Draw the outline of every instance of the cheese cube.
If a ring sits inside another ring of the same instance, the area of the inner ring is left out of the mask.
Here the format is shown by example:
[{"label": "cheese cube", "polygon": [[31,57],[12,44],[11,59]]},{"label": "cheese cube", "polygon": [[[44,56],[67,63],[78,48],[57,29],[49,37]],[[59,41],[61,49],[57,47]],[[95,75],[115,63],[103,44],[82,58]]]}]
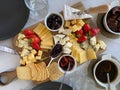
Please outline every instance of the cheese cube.
[{"label": "cheese cube", "polygon": [[75,32],[80,29],[79,28],[77,25],[73,25],[72,27],[72,31]]},{"label": "cheese cube", "polygon": [[106,49],[106,43],[105,45],[104,41],[100,40],[98,40],[98,44],[100,44],[100,48],[104,50]]},{"label": "cheese cube", "polygon": [[70,25],[70,21],[66,21],[64,26],[67,27],[71,26]]},{"label": "cheese cube", "polygon": [[40,55],[41,57],[43,52],[39,50],[38,53],[39,57]]},{"label": "cheese cube", "polygon": [[35,57],[37,60],[41,60],[41,55],[40,57],[39,55]]},{"label": "cheese cube", "polygon": [[77,23],[76,19],[75,19],[71,21],[71,24],[74,25]]},{"label": "cheese cube", "polygon": [[81,19],[77,19],[77,24],[81,25],[82,26],[85,24],[83,20]]},{"label": "cheese cube", "polygon": [[21,53],[21,57],[23,57],[29,54],[31,52],[29,50],[24,48]]},{"label": "cheese cube", "polygon": [[33,53],[30,53],[28,56],[29,61],[30,60],[33,60],[35,57]]},{"label": "cheese cube", "polygon": [[34,48],[31,52],[34,56],[37,52]]}]

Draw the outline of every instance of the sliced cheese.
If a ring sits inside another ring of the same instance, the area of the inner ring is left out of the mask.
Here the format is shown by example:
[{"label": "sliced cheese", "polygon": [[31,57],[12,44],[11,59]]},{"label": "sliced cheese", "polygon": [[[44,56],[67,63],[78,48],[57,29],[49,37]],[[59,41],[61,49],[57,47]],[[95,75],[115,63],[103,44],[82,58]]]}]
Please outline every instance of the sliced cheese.
[{"label": "sliced cheese", "polygon": [[47,32],[51,32],[45,28],[41,33],[39,33],[40,38],[41,37],[47,33]]},{"label": "sliced cheese", "polygon": [[42,23],[39,23],[33,31],[40,37],[39,34],[43,32],[42,31],[46,28]]},{"label": "sliced cheese", "polygon": [[88,48],[87,51],[87,56],[88,60],[96,59],[97,57],[95,52],[92,48]]},{"label": "sliced cheese", "polygon": [[52,49],[52,47],[50,46],[45,45],[41,45],[41,48],[46,49]]},{"label": "sliced cheese", "polygon": [[42,40],[48,37],[49,35],[49,37],[52,36],[50,32],[47,32],[47,33],[43,35],[40,37]]}]

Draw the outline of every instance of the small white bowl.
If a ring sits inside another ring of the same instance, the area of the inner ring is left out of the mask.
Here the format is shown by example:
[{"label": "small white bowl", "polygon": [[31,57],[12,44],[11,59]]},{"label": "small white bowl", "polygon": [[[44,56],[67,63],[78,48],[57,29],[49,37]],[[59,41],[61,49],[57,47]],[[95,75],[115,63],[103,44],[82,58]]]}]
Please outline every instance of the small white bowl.
[{"label": "small white bowl", "polygon": [[116,6],[120,6],[120,2],[118,1],[113,1],[110,5],[110,9],[109,10],[105,15],[103,19],[103,24],[106,30],[111,33],[116,35],[120,35],[120,32],[115,32],[109,28],[109,27],[107,23],[107,18],[109,11],[112,11],[110,10]]},{"label": "small white bowl", "polygon": [[72,72],[76,69],[77,65],[77,63],[75,59],[72,55],[63,55],[59,58],[58,63],[58,67],[61,72],[65,73],[66,71],[62,69],[61,65],[60,67],[60,62],[63,57],[67,56],[71,57],[74,61],[74,65],[72,69],[67,71],[67,73],[71,73]]},{"label": "small white bowl", "polygon": [[[59,29],[63,27],[64,23],[64,21],[63,17],[60,13],[54,12],[50,12],[52,13],[48,13],[45,18],[44,20],[45,26],[48,28],[46,29],[50,29],[49,30],[54,32],[59,30]],[[52,29],[48,27],[47,23],[47,19],[48,19],[50,15],[51,15],[54,14],[60,17],[62,21],[62,23],[60,27],[56,29]]]}]

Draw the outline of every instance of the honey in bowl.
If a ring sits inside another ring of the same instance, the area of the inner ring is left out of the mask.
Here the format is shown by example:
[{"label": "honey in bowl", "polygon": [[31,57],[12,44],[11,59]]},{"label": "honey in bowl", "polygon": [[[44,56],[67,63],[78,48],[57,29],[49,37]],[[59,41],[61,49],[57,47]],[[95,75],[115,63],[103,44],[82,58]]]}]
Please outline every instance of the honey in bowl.
[{"label": "honey in bowl", "polygon": [[[118,74],[118,70],[115,64],[112,62],[108,60],[104,60],[106,61],[103,61],[100,63],[98,65],[95,72],[96,76],[98,80],[104,83],[107,83],[107,73],[109,73],[110,81],[111,82],[113,82],[116,78]],[[106,70],[106,66],[107,68],[109,64],[110,65],[110,69],[109,72],[104,71]]]}]

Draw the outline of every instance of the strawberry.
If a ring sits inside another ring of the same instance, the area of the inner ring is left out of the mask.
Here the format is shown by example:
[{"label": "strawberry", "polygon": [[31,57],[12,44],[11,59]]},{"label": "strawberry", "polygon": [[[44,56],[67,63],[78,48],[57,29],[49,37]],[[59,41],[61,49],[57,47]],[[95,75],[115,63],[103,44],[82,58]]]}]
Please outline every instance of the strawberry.
[{"label": "strawberry", "polygon": [[91,37],[96,36],[100,31],[100,29],[98,28],[94,28],[90,29],[89,33]]},{"label": "strawberry", "polygon": [[78,38],[77,42],[81,43],[82,42],[86,41],[87,40],[87,36],[84,35],[82,36],[79,38]]},{"label": "strawberry", "polygon": [[34,34],[32,35],[26,35],[27,40],[28,39],[36,37],[36,35]]},{"label": "strawberry", "polygon": [[35,34],[32,30],[28,29],[26,29],[22,32],[26,35],[24,36],[35,35]]},{"label": "strawberry", "polygon": [[31,43],[32,48],[36,49],[37,50],[41,50],[41,48],[39,44],[40,43],[36,43],[35,42]]},{"label": "strawberry", "polygon": [[83,35],[83,30],[81,29],[75,32],[77,34]]},{"label": "strawberry", "polygon": [[35,36],[31,38],[31,43],[39,43],[41,41],[39,37]]},{"label": "strawberry", "polygon": [[77,37],[78,38],[82,36],[83,34],[83,30],[82,29],[75,32]]},{"label": "strawberry", "polygon": [[88,33],[91,28],[89,24],[87,22],[85,25],[84,23],[83,30],[83,31],[85,34]]}]

